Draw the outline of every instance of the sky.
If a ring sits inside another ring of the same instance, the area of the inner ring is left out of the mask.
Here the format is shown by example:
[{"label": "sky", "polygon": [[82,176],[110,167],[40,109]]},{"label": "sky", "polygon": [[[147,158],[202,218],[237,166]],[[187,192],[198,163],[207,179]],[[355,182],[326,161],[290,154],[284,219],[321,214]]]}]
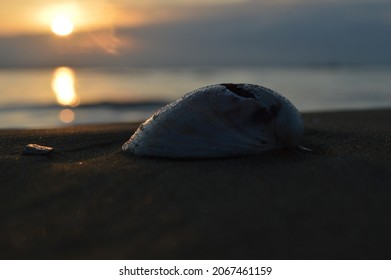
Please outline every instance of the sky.
[{"label": "sky", "polygon": [[[178,0],[106,0],[17,0],[9,1],[1,0],[0,17],[0,67],[53,67],[60,66],[83,67],[106,66],[254,66],[277,65],[332,65],[391,64],[391,1],[385,0],[265,0],[200,0],[196,1]],[[73,32],[66,36],[58,36],[52,32],[51,25],[58,16],[66,17],[72,22]]]}]

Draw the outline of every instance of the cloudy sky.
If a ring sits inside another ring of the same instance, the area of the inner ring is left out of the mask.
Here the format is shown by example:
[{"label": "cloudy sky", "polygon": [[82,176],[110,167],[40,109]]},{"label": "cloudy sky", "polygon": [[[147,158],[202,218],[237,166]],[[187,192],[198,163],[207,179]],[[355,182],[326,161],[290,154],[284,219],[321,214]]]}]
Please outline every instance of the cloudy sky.
[{"label": "cloudy sky", "polygon": [[[162,0],[158,1],[146,0],[76,0],[72,1],[58,0],[16,0],[10,1],[0,0],[2,9],[0,11],[0,66],[3,67],[90,66],[234,66],[352,64],[391,64],[391,2],[387,0],[266,0],[200,0],[191,2],[186,0]],[[60,17],[65,18],[73,25],[73,32],[66,36],[56,35],[51,29],[54,21]]]}]

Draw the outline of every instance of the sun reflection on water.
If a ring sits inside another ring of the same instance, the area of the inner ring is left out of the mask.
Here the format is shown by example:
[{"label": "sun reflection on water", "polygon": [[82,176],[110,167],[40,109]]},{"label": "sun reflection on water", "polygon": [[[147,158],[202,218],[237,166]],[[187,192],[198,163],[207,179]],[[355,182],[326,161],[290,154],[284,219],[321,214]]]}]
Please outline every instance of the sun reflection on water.
[{"label": "sun reflection on water", "polygon": [[[56,96],[57,101],[60,105],[65,106],[75,107],[79,105],[80,99],[76,92],[75,87],[75,74],[74,70],[68,67],[59,67],[54,70],[52,81],[52,88]],[[61,110],[59,114],[59,119],[64,123],[72,123],[75,118],[75,113],[71,109],[67,108]]]},{"label": "sun reflection on water", "polygon": [[71,68],[67,67],[57,67],[54,72],[52,82],[52,88],[56,96],[57,101],[60,105],[73,107],[78,106],[80,102],[80,97],[76,94],[75,85],[75,72]]},{"label": "sun reflection on water", "polygon": [[60,120],[65,123],[70,123],[74,121],[75,117],[75,113],[70,109],[64,109],[60,111],[59,116]]}]

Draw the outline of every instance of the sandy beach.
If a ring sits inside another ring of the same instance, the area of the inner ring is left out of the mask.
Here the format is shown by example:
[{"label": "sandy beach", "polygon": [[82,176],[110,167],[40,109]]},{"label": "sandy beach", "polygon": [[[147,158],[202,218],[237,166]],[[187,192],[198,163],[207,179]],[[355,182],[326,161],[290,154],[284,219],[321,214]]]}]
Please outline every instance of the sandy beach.
[{"label": "sandy beach", "polygon": [[[0,258],[5,259],[384,259],[391,259],[391,160],[391,109],[304,114],[305,130],[302,145],[314,151],[305,153],[297,150],[268,152],[260,156],[202,160],[187,159],[183,160],[136,157],[122,152],[121,146],[137,128],[138,124],[93,125],[41,130],[0,130],[0,169],[1,173],[0,194]],[[29,143],[52,146],[55,150],[47,156],[22,155],[22,150]]]}]

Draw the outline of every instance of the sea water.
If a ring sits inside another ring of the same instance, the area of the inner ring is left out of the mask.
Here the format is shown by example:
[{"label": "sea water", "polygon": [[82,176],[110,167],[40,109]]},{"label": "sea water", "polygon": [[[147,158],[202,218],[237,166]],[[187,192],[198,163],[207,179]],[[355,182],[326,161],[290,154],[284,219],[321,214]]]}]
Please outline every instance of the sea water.
[{"label": "sea water", "polygon": [[0,128],[37,128],[56,127],[73,124],[84,124],[126,122],[139,122],[144,120],[159,108],[192,90],[208,85],[222,83],[253,83],[268,87],[279,92],[288,98],[301,112],[383,108],[391,108],[391,68],[369,67],[282,67],[192,68],[80,68],[59,67],[39,69],[0,69]]}]

